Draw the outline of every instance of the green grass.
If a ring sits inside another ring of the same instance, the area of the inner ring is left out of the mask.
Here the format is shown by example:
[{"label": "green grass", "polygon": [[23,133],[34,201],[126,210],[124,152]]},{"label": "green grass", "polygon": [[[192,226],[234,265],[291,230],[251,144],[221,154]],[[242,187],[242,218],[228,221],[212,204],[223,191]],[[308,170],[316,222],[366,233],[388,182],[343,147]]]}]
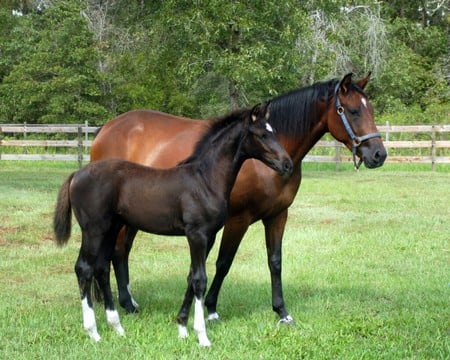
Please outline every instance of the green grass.
[{"label": "green grass", "polygon": [[[333,164],[305,164],[302,187],[290,211],[283,247],[283,275],[285,300],[296,325],[277,327],[277,317],[271,310],[270,282],[261,224],[255,224],[246,235],[219,298],[220,323],[207,324],[212,347],[207,349],[200,348],[193,330],[186,341],[178,340],[175,320],[184,292],[189,260],[186,239],[139,233],[130,259],[131,277],[135,296],[141,306],[141,314],[127,316],[120,310],[126,337],[120,338],[107,326],[102,305],[96,305],[97,322],[102,341],[95,345],[82,330],[81,309],[73,266],[79,249],[80,231],[75,227],[67,248],[57,248],[52,241],[51,219],[57,192],[66,176],[78,167],[75,163],[25,162],[4,162],[0,163],[0,340],[0,358],[7,359],[131,359],[378,359],[450,359],[449,339],[450,323],[450,177],[448,168],[440,167],[436,173],[417,166],[386,165],[378,170],[361,169],[357,174],[346,165],[336,172]],[[208,276],[212,279],[217,251],[216,245],[208,261]]]}]

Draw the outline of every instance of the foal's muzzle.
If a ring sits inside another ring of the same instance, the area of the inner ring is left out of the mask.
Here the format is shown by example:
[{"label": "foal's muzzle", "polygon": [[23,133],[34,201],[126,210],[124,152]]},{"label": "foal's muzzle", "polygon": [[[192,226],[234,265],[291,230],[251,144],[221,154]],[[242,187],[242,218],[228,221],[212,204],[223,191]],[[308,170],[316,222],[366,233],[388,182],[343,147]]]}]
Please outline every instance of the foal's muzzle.
[{"label": "foal's muzzle", "polygon": [[286,158],[279,161],[274,162],[274,170],[276,170],[278,174],[284,177],[288,177],[292,174],[293,170],[293,164],[291,159],[290,158]]}]

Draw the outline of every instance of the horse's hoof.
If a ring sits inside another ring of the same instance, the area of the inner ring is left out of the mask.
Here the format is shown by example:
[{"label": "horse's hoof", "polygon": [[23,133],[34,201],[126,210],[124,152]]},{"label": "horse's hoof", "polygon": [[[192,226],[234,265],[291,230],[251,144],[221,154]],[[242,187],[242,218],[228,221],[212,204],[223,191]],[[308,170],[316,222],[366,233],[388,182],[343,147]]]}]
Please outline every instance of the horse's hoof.
[{"label": "horse's hoof", "polygon": [[207,321],[216,322],[220,321],[219,313],[215,312],[213,313],[208,314]]},{"label": "horse's hoof", "polygon": [[293,318],[289,315],[288,315],[285,317],[280,319],[278,323],[278,325],[294,325],[294,323],[295,323]]}]

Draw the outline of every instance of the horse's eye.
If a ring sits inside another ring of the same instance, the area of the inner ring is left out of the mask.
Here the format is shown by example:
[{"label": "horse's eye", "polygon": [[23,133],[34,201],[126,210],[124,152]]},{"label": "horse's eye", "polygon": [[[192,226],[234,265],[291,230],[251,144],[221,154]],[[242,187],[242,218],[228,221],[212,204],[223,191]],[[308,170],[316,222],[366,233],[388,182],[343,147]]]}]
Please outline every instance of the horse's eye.
[{"label": "horse's eye", "polygon": [[347,110],[349,111],[351,115],[358,116],[360,113],[360,109],[358,108],[351,108]]}]

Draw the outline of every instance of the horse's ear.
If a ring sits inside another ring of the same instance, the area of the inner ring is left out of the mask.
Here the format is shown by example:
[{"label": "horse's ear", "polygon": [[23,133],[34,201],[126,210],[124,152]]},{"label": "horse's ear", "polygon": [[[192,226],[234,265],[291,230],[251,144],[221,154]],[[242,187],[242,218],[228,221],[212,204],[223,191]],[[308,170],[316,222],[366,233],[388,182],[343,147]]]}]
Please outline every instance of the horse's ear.
[{"label": "horse's ear", "polygon": [[370,80],[371,72],[369,72],[366,77],[358,81],[357,85],[362,89],[364,89],[369,81]]},{"label": "horse's ear", "polygon": [[352,79],[353,73],[347,73],[341,81],[339,87],[342,92],[343,93],[345,94],[349,90],[352,83]]},{"label": "horse's ear", "polygon": [[268,110],[270,102],[266,102],[264,103],[255,105],[252,110],[252,120],[255,121],[260,118],[264,117],[267,120],[269,117],[269,112]]}]

